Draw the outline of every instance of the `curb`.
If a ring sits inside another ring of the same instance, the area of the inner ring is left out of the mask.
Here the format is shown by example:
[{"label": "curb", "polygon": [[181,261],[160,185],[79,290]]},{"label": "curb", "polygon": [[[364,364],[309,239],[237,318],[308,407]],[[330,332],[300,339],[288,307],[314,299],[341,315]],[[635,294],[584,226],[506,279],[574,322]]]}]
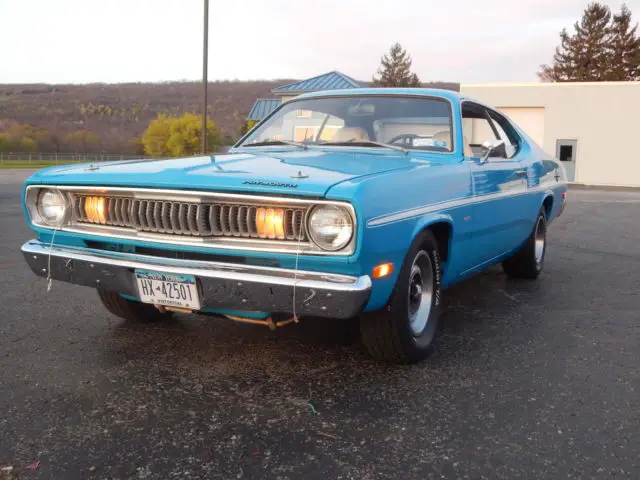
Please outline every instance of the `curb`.
[{"label": "curb", "polygon": [[582,184],[578,183],[569,183],[567,187],[571,190],[596,190],[600,191],[623,192],[640,192],[640,186],[625,186],[603,185]]}]

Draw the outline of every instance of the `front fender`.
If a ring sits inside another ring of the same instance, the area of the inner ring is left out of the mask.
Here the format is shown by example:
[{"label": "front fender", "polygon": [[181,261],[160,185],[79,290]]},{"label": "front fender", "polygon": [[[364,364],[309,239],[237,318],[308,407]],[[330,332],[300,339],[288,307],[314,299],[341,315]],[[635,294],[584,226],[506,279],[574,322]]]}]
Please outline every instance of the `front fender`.
[{"label": "front fender", "polygon": [[452,216],[448,214],[439,212],[435,212],[424,216],[418,219],[415,224],[412,236],[412,240],[413,239],[424,230],[434,224],[439,223],[444,223],[448,224],[451,230],[451,234],[448,240],[450,246],[451,239],[453,235],[453,228],[454,222]]},{"label": "front fender", "polygon": [[[364,240],[367,248],[362,251],[361,263],[364,267],[362,272],[370,274],[374,267],[381,263],[391,262],[394,266],[392,274],[381,279],[374,279],[370,299],[365,310],[370,311],[379,309],[386,306],[396,283],[407,252],[418,235],[427,228],[437,223],[447,223],[453,233],[453,220],[451,216],[441,212],[435,212],[415,218],[391,223],[380,226],[367,226],[364,236]],[[451,236],[448,241],[451,245]]]}]

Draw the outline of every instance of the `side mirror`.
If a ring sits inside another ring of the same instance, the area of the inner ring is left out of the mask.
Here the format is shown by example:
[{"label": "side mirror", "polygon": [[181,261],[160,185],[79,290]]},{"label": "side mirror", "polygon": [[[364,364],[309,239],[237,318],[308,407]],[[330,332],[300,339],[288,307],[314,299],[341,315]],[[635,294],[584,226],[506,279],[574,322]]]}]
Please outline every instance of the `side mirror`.
[{"label": "side mirror", "polygon": [[481,163],[486,163],[489,157],[494,153],[501,153],[506,157],[505,143],[503,140],[494,139],[490,140],[486,140],[480,145],[484,153],[481,159]]}]

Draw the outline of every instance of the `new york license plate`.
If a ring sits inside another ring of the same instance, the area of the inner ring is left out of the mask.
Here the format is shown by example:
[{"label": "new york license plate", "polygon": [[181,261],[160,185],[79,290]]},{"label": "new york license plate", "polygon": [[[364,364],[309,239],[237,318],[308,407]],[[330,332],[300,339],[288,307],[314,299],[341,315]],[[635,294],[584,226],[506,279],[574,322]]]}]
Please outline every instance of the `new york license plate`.
[{"label": "new york license plate", "polygon": [[135,273],[139,296],[141,301],[147,303],[178,307],[196,310],[201,308],[196,279],[193,275],[186,275],[174,274],[141,270],[136,270]]}]

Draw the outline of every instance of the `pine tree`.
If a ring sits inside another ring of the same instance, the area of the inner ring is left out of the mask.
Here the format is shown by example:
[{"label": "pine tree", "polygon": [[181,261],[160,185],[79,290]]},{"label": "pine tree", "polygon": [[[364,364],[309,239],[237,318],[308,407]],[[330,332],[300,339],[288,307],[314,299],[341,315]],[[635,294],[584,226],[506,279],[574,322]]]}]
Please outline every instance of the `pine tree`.
[{"label": "pine tree", "polygon": [[575,33],[571,36],[564,28],[560,34],[561,44],[556,49],[553,66],[543,65],[538,75],[544,81],[553,81],[557,82],[570,81],[601,81],[607,79],[610,62],[609,62],[611,34],[611,11],[607,6],[594,2],[587,6],[580,21],[574,24]]},{"label": "pine tree", "polygon": [[399,43],[394,43],[391,47],[388,54],[385,54],[381,59],[381,65],[378,70],[378,78],[373,77],[373,85],[377,87],[420,87],[421,83],[416,74],[411,72],[412,59],[402,47]]},{"label": "pine tree", "polygon": [[614,16],[611,28],[610,55],[609,57],[610,63],[607,75],[607,80],[616,81],[621,81],[640,80],[640,39],[637,35],[638,23],[632,26],[631,15],[631,11],[623,4],[620,13]]}]

